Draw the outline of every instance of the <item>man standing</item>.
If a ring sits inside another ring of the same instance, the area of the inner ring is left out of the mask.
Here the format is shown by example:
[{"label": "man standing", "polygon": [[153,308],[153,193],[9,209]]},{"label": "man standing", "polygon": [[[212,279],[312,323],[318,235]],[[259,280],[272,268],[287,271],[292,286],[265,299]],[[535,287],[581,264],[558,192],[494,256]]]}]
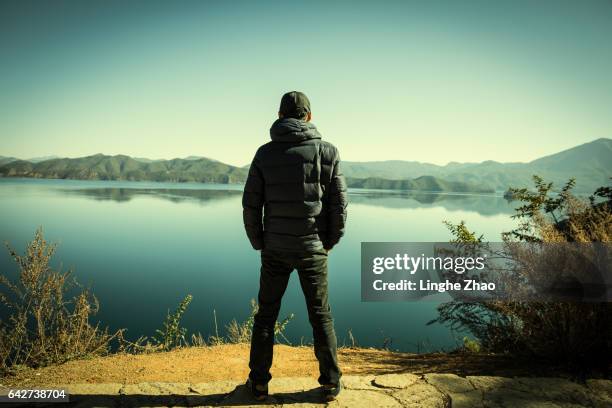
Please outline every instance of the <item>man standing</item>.
[{"label": "man standing", "polygon": [[261,250],[261,271],[258,298],[259,308],[254,320],[249,364],[250,370],[248,386],[258,400],[264,399],[268,393],[267,385],[271,378],[270,369],[272,363],[275,325],[291,272],[297,268],[301,287],[305,297],[310,323],[313,329],[314,349],[320,372],[319,380],[326,399],[333,400],[341,390],[340,375],[336,354],[337,343],[328,297],[327,264],[329,252],[344,234],[347,201],[346,184],[339,167],[340,160],[337,148],[321,139],[321,135],[311,121],[310,101],[303,93],[295,91],[283,94],[278,115],[270,130],[271,141],[258,149],[251,164],[243,196],[243,218],[247,235],[254,249]]}]

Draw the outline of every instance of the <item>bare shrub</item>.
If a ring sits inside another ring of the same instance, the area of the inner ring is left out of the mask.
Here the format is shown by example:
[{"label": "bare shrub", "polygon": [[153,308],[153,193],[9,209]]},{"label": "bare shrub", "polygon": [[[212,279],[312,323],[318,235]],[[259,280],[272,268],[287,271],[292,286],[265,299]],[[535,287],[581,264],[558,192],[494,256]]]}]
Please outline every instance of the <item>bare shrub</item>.
[{"label": "bare shrub", "polygon": [[[471,332],[483,351],[507,353],[559,363],[580,375],[594,370],[608,371],[612,346],[612,304],[571,301],[472,301],[455,300],[438,306],[439,317],[428,323],[442,323],[456,330]],[[571,179],[557,195],[552,193],[553,183],[546,183],[540,178],[534,175],[535,191],[524,189],[510,189],[514,197],[523,203],[513,217],[522,220],[517,228],[502,235],[506,250],[503,255],[523,266],[514,270],[511,279],[532,286],[537,286],[546,280],[563,278],[561,274],[565,271],[575,271],[583,267],[571,264],[575,259],[559,250],[564,246],[548,245],[543,253],[525,253],[511,248],[522,248],[512,242],[547,243],[586,243],[583,255],[587,258],[591,257],[589,243],[610,244],[612,236],[612,190],[609,186],[600,188],[587,200],[576,197],[571,191],[575,183]],[[456,225],[448,224],[455,242],[483,245],[483,239],[467,229],[465,222]],[[600,261],[609,264],[610,259],[606,258]],[[550,276],[550,271],[556,271],[554,276]]]},{"label": "bare shrub", "polygon": [[18,365],[37,367],[59,363],[86,356],[107,354],[110,341],[122,332],[109,334],[107,329],[101,330],[98,324],[92,325],[89,318],[99,310],[98,300],[86,288],[71,299],[65,299],[69,290],[79,286],[71,277],[71,272],[61,272],[53,270],[50,266],[50,262],[56,250],[56,245],[47,243],[43,236],[42,228],[39,228],[23,255],[19,254],[7,244],[8,251],[19,267],[19,276],[16,282],[12,282],[6,275],[0,275],[0,303],[5,310],[6,319],[0,319],[0,369],[5,372]]},{"label": "bare shrub", "polygon": [[191,335],[191,339],[189,345],[189,346],[196,347],[203,347],[207,345],[204,337],[199,331],[198,333],[194,333]]}]

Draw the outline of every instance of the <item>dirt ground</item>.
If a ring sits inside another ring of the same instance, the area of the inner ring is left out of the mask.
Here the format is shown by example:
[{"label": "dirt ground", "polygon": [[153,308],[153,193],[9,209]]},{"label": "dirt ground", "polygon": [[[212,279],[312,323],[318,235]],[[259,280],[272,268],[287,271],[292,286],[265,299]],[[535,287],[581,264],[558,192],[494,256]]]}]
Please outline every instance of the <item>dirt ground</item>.
[{"label": "dirt ground", "polygon": [[[104,357],[72,361],[60,365],[37,369],[23,369],[8,377],[0,378],[0,385],[15,385],[57,385],[77,383],[118,383],[131,384],[145,382],[184,382],[195,383],[222,380],[242,380],[248,377],[249,344],[233,344],[219,346],[186,348],[170,352],[134,355],[128,354],[117,354]],[[460,375],[481,375],[528,376],[550,374],[550,368],[528,367],[512,359],[489,355],[441,354],[418,354],[391,352],[382,350],[341,348],[339,352],[339,363],[344,374],[361,375],[374,375],[390,373],[452,373]],[[318,366],[311,347],[293,347],[277,344],[274,353],[274,362],[271,372],[274,377],[318,377]]]}]

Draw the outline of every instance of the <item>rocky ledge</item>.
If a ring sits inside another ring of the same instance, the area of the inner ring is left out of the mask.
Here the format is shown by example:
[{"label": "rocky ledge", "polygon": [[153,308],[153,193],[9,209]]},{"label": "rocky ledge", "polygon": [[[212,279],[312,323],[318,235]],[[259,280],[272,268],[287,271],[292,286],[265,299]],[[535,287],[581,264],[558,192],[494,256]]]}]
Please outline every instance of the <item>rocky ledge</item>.
[{"label": "rocky ledge", "polygon": [[[311,378],[274,378],[270,384],[270,396],[261,403],[254,400],[242,383],[231,381],[222,381],[206,383],[172,383],[152,382],[133,384],[108,383],[104,384],[71,384],[64,387],[52,387],[66,389],[70,395],[70,403],[61,406],[87,407],[96,406],[110,407],[115,406],[204,406],[227,407],[239,406],[302,407],[328,406],[333,407],[369,407],[496,408],[544,407],[548,408],[567,407],[612,407],[612,380],[592,379],[582,384],[559,378],[546,378],[475,376],[462,377],[452,374],[440,374],[432,373],[423,375],[405,374],[388,374],[373,376],[346,376],[342,378],[344,389],[336,401],[327,404],[323,402],[317,382]],[[6,394],[9,390],[2,390],[0,394]],[[29,406],[26,402],[20,406]]]}]

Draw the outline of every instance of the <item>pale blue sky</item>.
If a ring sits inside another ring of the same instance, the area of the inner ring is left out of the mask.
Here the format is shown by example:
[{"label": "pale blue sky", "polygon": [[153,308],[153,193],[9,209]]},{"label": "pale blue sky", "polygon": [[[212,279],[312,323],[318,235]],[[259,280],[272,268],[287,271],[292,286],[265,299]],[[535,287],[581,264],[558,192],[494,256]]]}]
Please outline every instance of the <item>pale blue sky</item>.
[{"label": "pale blue sky", "polygon": [[523,1],[221,2],[190,1],[172,2],[56,2],[3,1],[0,5],[0,155],[23,157],[54,155],[73,157],[99,153],[165,158],[202,155],[240,166],[249,162],[256,148],[269,140],[268,130],[277,113],[280,96],[288,90],[302,90],[312,99],[313,121],[326,139],[339,146],[343,160],[416,160],[444,164],[450,161],[526,161],[602,137],[612,137],[612,1],[550,1]]}]

